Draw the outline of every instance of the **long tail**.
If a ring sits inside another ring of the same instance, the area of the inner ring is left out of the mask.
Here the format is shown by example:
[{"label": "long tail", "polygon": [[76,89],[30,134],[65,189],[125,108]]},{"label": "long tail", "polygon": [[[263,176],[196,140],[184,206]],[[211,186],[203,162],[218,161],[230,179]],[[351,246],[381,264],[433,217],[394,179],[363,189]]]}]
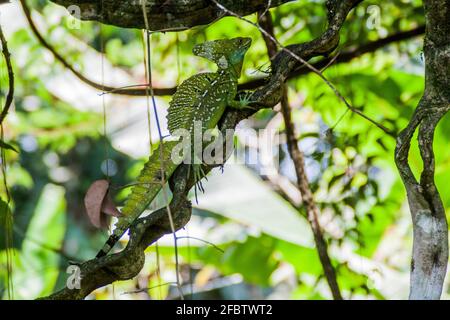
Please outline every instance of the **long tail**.
[{"label": "long tail", "polygon": [[[137,183],[133,186],[130,194],[126,200],[124,206],[121,210],[122,215],[116,224],[113,232],[96,256],[97,258],[105,256],[116,244],[135,220],[141,215],[154,199],[162,188],[164,183],[172,175],[179,163],[172,158],[172,150],[180,143],[177,141],[167,141],[162,144],[162,150],[159,148],[153,151],[151,156],[144,166],[137,179]],[[163,163],[164,179],[161,174],[161,163]]]},{"label": "long tail", "polygon": [[114,234],[112,234],[108,239],[101,250],[97,253],[96,258],[99,258],[107,255],[109,252],[119,240],[121,236],[119,237]]}]

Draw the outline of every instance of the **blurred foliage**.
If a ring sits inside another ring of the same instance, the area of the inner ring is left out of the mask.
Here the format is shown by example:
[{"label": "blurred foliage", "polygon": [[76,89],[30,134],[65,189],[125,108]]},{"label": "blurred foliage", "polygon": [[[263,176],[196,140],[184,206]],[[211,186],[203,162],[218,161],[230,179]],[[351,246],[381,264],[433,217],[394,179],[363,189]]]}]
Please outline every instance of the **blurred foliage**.
[{"label": "blurred foliage", "polygon": [[[34,298],[48,294],[66,284],[68,260],[85,260],[93,257],[108,235],[89,226],[83,207],[83,196],[90,183],[109,174],[117,202],[121,203],[128,190],[120,187],[133,182],[148,154],[149,134],[145,125],[138,126],[137,121],[146,118],[146,99],[103,95],[81,84],[40,45],[24,21],[7,30],[16,78],[15,112],[10,114],[4,127],[5,137],[0,144],[6,151],[7,181],[11,193],[14,222],[12,250],[14,297],[20,299]],[[412,233],[403,188],[393,161],[395,141],[370,123],[348,111],[319,77],[309,74],[287,82],[300,148],[305,152],[307,171],[321,214],[321,219],[344,298],[406,298]],[[263,163],[258,163],[237,169],[227,166],[223,175],[216,169],[206,185],[207,191],[195,206],[193,219],[179,235],[178,252],[183,291],[187,298],[263,298],[330,299],[330,295],[302,208],[290,202],[261,170]],[[354,106],[390,129],[398,131],[406,125],[423,90],[422,40],[417,38],[388,46],[345,63],[330,66],[324,73]],[[46,38],[77,69],[98,82],[120,86],[145,83],[144,50],[141,31],[121,29],[91,22],[76,23],[62,8],[45,1],[28,1],[37,10],[32,13]],[[257,29],[242,21],[229,17],[212,24],[177,33],[155,33],[152,37],[153,84],[158,87],[171,87],[195,73],[215,68],[212,64],[191,54],[192,46],[205,40],[246,35],[254,40],[246,59],[241,82],[264,76],[269,67],[265,45]],[[339,52],[402,31],[411,29],[423,23],[422,2],[414,0],[365,1],[351,13],[341,33]],[[179,294],[175,286],[175,262],[173,238],[165,237],[148,249],[146,265],[136,278],[99,289],[90,296],[96,299],[153,299],[176,298]],[[285,45],[307,41],[319,36],[327,24],[323,1],[295,1],[271,10],[278,39]],[[449,117],[440,124],[435,137],[437,186],[444,191],[450,178]],[[284,126],[273,110],[263,110],[240,125],[240,129],[263,129],[275,123],[277,135],[284,136]],[[295,175],[283,138],[273,157],[281,159],[276,172],[294,183]],[[3,235],[0,244],[0,296],[7,298],[6,246]],[[18,3],[9,4],[3,24],[21,14]],[[237,135],[237,144],[245,149],[244,154],[261,151],[248,144],[242,135]],[[418,172],[421,163],[417,148],[412,147],[411,166]],[[5,65],[2,61],[0,77],[3,102],[7,81]],[[450,208],[450,192],[441,192],[444,204]],[[160,97],[157,103],[164,107],[170,97]],[[1,224],[0,235],[8,233]],[[124,293],[144,288],[136,293]]]}]

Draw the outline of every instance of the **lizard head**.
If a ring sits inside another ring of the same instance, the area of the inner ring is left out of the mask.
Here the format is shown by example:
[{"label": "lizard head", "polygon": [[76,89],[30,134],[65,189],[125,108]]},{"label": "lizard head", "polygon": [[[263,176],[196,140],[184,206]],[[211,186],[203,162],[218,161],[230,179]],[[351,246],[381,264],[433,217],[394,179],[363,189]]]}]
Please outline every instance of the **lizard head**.
[{"label": "lizard head", "polygon": [[231,70],[238,78],[240,75],[244,58],[244,57],[251,44],[251,38],[243,37],[239,37],[231,39],[224,39],[204,42],[193,47],[193,54],[207,59],[212,61],[218,65],[219,69],[224,69]]}]

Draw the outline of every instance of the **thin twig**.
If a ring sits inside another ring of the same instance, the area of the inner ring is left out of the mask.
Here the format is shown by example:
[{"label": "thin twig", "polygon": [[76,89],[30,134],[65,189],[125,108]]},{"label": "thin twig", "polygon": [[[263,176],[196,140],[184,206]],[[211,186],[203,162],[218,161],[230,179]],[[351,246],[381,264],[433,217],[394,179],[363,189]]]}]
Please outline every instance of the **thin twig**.
[{"label": "thin twig", "polygon": [[[108,92],[117,94],[145,96],[148,89],[125,89],[117,88],[100,84],[88,78],[78,71],[70,64],[66,61],[64,57],[58,53],[55,49],[43,36],[38,30],[34,21],[31,16],[31,12],[25,0],[20,0],[26,18],[30,26],[31,30],[38,40],[46,49],[50,51],[53,55],[64,67],[68,69],[78,78],[85,83],[94,88],[100,90],[104,92]],[[164,89],[153,88],[156,95],[170,95],[174,93],[174,91],[172,88]],[[149,86],[145,84],[141,86]]]},{"label": "thin twig", "polygon": [[48,245],[29,236],[25,234],[25,233],[22,229],[17,226],[13,226],[13,229],[16,234],[20,236],[23,240],[27,240],[37,245],[43,249],[54,252],[54,253],[59,255],[66,260],[69,261],[81,262],[81,260],[77,258],[66,253],[62,248],[58,248]]},{"label": "thin twig", "polygon": [[341,300],[342,296],[337,281],[337,276],[328,253],[327,244],[324,238],[319,219],[319,211],[314,200],[314,196],[310,188],[306,173],[304,158],[303,152],[299,149],[295,134],[294,126],[292,122],[290,108],[287,97],[287,93],[285,90],[281,103],[282,112],[285,122],[288,147],[291,158],[293,160],[296,172],[298,187],[301,193],[307,216],[307,217],[312,229],[316,246],[322,266],[323,266],[325,276],[333,296],[335,300]]},{"label": "thin twig", "polygon": [[[149,217],[145,217],[137,220],[130,228],[130,240],[124,250],[98,259],[92,259],[82,264],[80,267],[84,276],[80,290],[72,290],[65,288],[44,299],[81,299],[85,297],[94,290],[116,280],[123,279],[129,279],[137,275],[141,269],[143,264],[143,253],[145,249],[166,234],[172,233],[167,216],[167,210],[164,208],[155,212]],[[187,199],[188,190],[196,183],[187,174],[189,165],[183,165],[177,168],[177,169],[169,180],[173,194],[173,198],[170,204],[170,207],[175,219],[176,228],[179,229],[186,225],[192,212],[191,204]],[[235,128],[238,123],[243,119],[253,114],[255,111],[226,111],[219,127],[222,131],[228,129]],[[329,42],[325,41],[314,48],[324,51]],[[284,82],[291,71],[295,72],[295,70],[287,70],[287,74],[283,74],[281,78],[273,79],[274,80],[279,80]],[[342,55],[337,58],[336,63],[350,57]],[[205,169],[208,171],[214,166],[207,166]],[[312,56],[318,56],[320,53],[313,52]],[[260,81],[260,87],[266,83]],[[139,263],[129,263],[132,261],[139,261]],[[356,54],[363,54],[360,51]],[[114,271],[113,276],[110,271]]]},{"label": "thin twig", "polygon": [[0,114],[0,125],[2,124],[12,104],[14,95],[14,75],[13,71],[10,57],[10,53],[7,46],[7,42],[3,33],[2,28],[0,24],[0,38],[2,46],[2,52],[5,59],[6,65],[7,67],[9,87],[4,106]]},{"label": "thin twig", "polygon": [[222,253],[224,253],[224,250],[219,247],[213,243],[203,239],[195,237],[189,236],[181,236],[177,237],[177,240],[184,239],[191,239],[199,241],[209,245],[216,249]]},{"label": "thin twig", "polygon": [[363,118],[370,122],[383,131],[387,134],[395,138],[397,135],[383,125],[379,123],[367,116],[361,111],[357,109],[351,105],[334,85],[324,76],[322,72],[309,63],[291,50],[285,47],[275,38],[268,32],[262,28],[257,24],[239,15],[228,9],[221,4],[215,0],[210,0],[213,2],[221,9],[226,13],[252,25],[258,29],[263,35],[269,39],[281,49],[292,57],[299,62],[304,65],[314,73],[318,75],[325,83],[334,93],[345,105],[349,109]]},{"label": "thin twig", "polygon": [[[11,198],[7,180],[6,157],[5,150],[3,147],[0,152],[1,162],[2,181],[5,189],[7,205],[8,205],[5,220],[5,230],[6,232],[5,237],[7,269],[7,287],[8,297],[10,300],[14,299],[13,267],[12,256],[13,241],[12,230],[14,223],[13,216],[10,210],[9,205]],[[14,76],[9,51],[7,46],[7,42],[0,24],[0,36],[2,47],[2,52],[6,62],[9,82],[9,87],[4,106],[0,115],[0,137],[2,141],[4,138],[4,133],[3,122],[9,110],[13,100],[14,92]]]},{"label": "thin twig", "polygon": [[[123,86],[115,88],[112,88],[112,90],[105,90],[98,95],[100,95],[113,94],[119,92],[121,92],[121,90],[127,89],[142,88],[140,87],[147,88],[148,88],[149,84],[134,84],[136,85],[131,85]],[[147,90],[146,88],[145,90]]]},{"label": "thin twig", "polygon": [[163,286],[172,285],[177,285],[177,282],[166,282],[168,283],[164,283],[160,284],[150,287],[143,288],[132,291],[125,292],[121,293],[121,295],[134,294],[148,291],[154,289],[159,288]]},{"label": "thin twig", "polygon": [[267,5],[263,11],[259,14],[258,21],[259,21],[265,17],[266,17],[266,13],[269,12],[270,9],[272,5],[272,0],[268,0],[267,3]]},{"label": "thin twig", "polygon": [[[162,183],[165,184],[165,166],[163,156],[164,152],[163,147],[164,149],[163,137],[158,115],[153,87],[152,77],[151,56],[151,39],[149,29],[149,24],[145,5],[145,1],[142,1],[142,7],[143,15],[146,29],[146,33],[147,66],[147,80],[149,84],[148,91],[150,93],[158,131],[160,143],[159,151],[160,155],[160,167]],[[176,264],[175,269],[177,285],[181,299],[184,300],[181,284],[179,270],[178,248],[177,241],[177,237],[172,213],[170,207],[168,196],[165,188],[163,186],[162,191],[163,197],[166,204],[166,209],[172,233],[174,239],[175,261]]]},{"label": "thin twig", "polygon": [[[281,101],[281,110],[285,124],[288,148],[290,156],[293,161],[297,177],[297,185],[301,193],[302,201],[307,213],[307,217],[311,227],[319,256],[325,275],[327,281],[333,296],[335,300],[342,300],[342,296],[338,285],[336,273],[328,254],[327,245],[323,235],[322,229],[319,222],[319,211],[315,202],[313,194],[309,186],[309,182],[306,175],[304,156],[303,152],[299,148],[293,123],[287,94],[287,88],[285,84]],[[267,24],[264,25],[268,33],[274,38],[273,29],[268,21],[272,21],[270,11],[262,21]],[[274,56],[276,53],[272,47],[268,46],[267,48],[270,56]]]}]

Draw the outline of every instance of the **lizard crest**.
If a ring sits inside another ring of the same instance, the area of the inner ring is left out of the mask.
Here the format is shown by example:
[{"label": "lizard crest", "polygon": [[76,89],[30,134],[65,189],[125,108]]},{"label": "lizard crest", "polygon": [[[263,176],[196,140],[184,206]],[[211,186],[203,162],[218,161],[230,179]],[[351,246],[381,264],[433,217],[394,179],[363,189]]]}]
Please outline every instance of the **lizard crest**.
[{"label": "lizard crest", "polygon": [[231,39],[223,39],[204,42],[193,47],[193,54],[197,56],[203,57],[217,64],[219,69],[225,69],[233,71],[235,77],[239,79],[245,54],[251,45],[251,38],[243,37],[238,37]]},{"label": "lizard crest", "polygon": [[[235,38],[221,40],[209,41],[195,46],[193,51],[195,55],[209,59],[218,65],[218,72],[201,73],[193,76],[186,80],[179,86],[170,103],[167,117],[169,130],[172,135],[178,129],[188,130],[190,135],[194,135],[194,124],[200,122],[203,130],[215,128],[227,107],[243,108],[242,104],[234,99],[237,93],[237,81],[240,75],[245,54],[251,43],[251,38]],[[106,255],[134,221],[139,217],[156,196],[162,187],[162,182],[167,180],[175,170],[179,163],[173,163],[172,152],[180,143],[176,141],[165,141],[160,143],[159,149],[152,154],[142,170],[137,180],[121,211],[122,215],[116,224],[116,228],[96,257],[99,257]],[[193,163],[192,167],[196,181],[200,181],[203,176],[200,165]],[[164,179],[162,179],[160,165],[162,161],[164,165]]]},{"label": "lizard crest", "polygon": [[170,133],[174,134],[175,130],[180,129],[186,129],[193,133],[193,126],[196,121],[201,121],[203,131],[214,127],[222,115],[227,105],[235,98],[237,91],[237,81],[240,75],[245,54],[249,48],[251,43],[251,38],[240,38],[225,39],[210,41],[194,46],[193,51],[194,55],[203,57],[217,64],[218,68],[217,72],[201,73],[193,76],[183,82],[178,88],[169,106],[167,119]]}]

